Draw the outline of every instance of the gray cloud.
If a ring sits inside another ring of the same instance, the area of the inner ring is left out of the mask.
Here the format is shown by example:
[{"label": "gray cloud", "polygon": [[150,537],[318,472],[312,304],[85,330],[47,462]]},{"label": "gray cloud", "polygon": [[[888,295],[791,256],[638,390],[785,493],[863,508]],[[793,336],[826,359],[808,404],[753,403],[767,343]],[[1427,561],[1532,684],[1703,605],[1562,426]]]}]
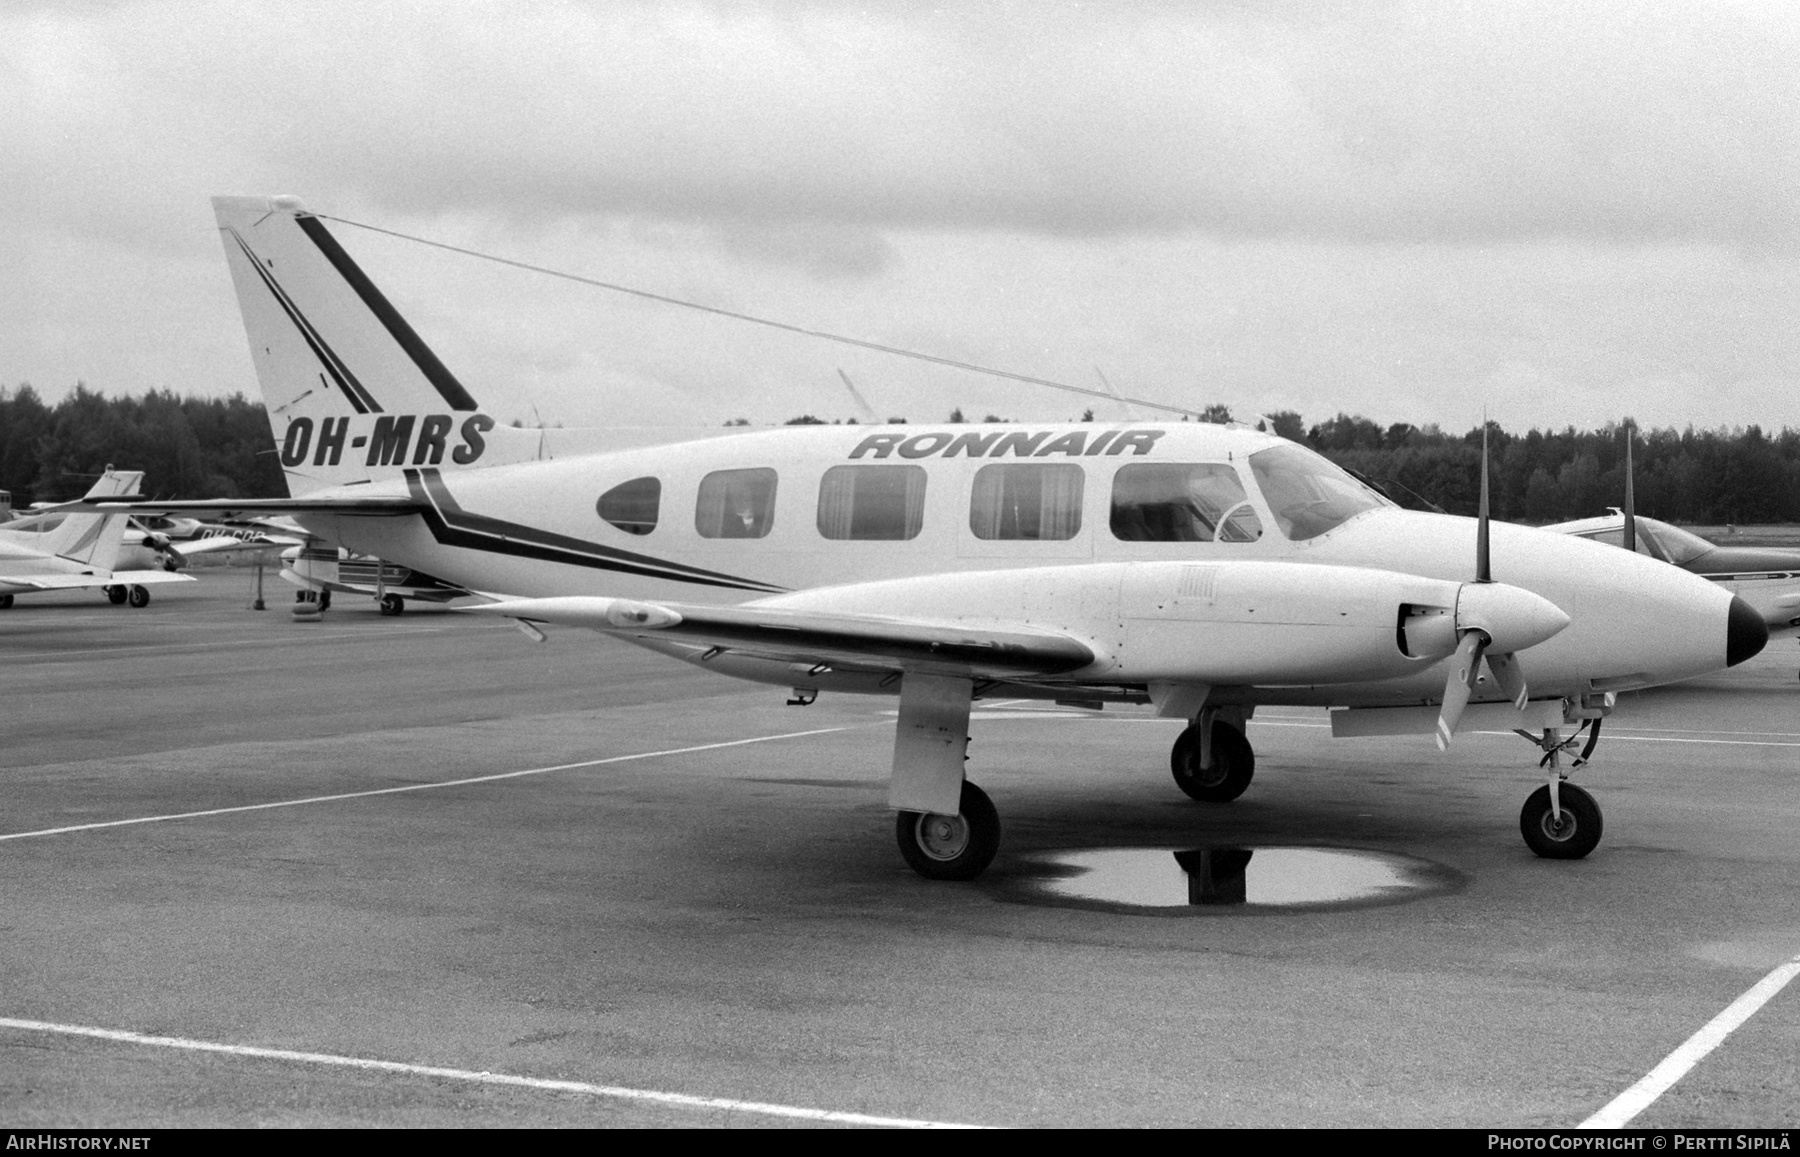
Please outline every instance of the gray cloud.
[{"label": "gray cloud", "polygon": [[[390,212],[490,211],[537,217],[582,214],[1099,234],[1198,229],[1226,235],[1477,242],[1554,234],[1624,241],[1699,239],[1762,246],[1800,237],[1799,12],[1786,5],[1442,5],[1049,7],[1011,6],[942,12],[919,7],[580,5],[230,5],[125,5],[89,16],[36,13],[4,21],[32,115],[11,163],[42,170],[58,155],[88,182],[119,181],[151,160],[186,151],[189,166],[349,188]],[[150,187],[193,173],[150,174]]]}]

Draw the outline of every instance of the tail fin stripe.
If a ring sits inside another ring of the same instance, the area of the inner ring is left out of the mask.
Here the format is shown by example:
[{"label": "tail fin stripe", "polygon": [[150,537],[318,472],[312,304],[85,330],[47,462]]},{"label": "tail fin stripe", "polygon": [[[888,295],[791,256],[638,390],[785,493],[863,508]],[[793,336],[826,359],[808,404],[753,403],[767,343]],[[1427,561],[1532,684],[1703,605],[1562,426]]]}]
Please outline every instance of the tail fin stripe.
[{"label": "tail fin stripe", "polygon": [[296,223],[316,245],[454,411],[477,411],[478,404],[314,215],[303,213],[296,215]]},{"label": "tail fin stripe", "polygon": [[255,271],[353,407],[358,413],[381,412],[380,406],[330,348],[270,274],[263,268],[262,263],[234,229],[230,231],[232,236]]}]

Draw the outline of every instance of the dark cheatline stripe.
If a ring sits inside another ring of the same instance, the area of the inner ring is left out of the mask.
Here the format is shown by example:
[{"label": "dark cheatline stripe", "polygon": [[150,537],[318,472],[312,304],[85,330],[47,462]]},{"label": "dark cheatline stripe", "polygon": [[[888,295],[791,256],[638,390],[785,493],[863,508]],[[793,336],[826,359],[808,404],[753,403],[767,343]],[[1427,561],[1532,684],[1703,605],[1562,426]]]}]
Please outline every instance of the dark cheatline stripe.
[{"label": "dark cheatline stripe", "polygon": [[449,493],[437,470],[409,470],[405,472],[412,495],[426,506],[419,514],[440,544],[701,585],[778,594],[787,588],[624,551],[587,541],[464,511]]},{"label": "dark cheatline stripe", "polygon": [[357,413],[381,412],[381,408],[367,392],[281,288],[247,244],[235,230],[229,230],[250,264],[322,364],[336,382]]},{"label": "dark cheatline stripe", "polygon": [[296,216],[296,222],[349,284],[454,411],[476,411],[477,403],[454,376],[442,363],[316,217],[303,214]]}]

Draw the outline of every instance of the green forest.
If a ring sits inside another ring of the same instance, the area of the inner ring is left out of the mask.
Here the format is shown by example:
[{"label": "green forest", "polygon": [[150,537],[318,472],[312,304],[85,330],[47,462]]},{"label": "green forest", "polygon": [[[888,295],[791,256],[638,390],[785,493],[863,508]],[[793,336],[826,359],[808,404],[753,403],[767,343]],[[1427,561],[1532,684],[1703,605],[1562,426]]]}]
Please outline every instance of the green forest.
[{"label": "green forest", "polygon": [[[107,464],[146,471],[145,492],[157,496],[198,498],[279,496],[286,492],[262,405],[238,395],[225,399],[181,398],[165,390],[138,397],[110,398],[81,386],[53,406],[46,405],[30,385],[0,389],[0,488],[11,492],[14,507],[80,496]],[[1636,503],[1639,513],[1679,523],[1699,524],[1800,522],[1800,430],[1783,428],[1777,435],[1753,426],[1732,430],[1639,429],[1634,445]],[[1478,503],[1481,430],[1450,434],[1433,426],[1387,425],[1343,413],[1308,427],[1299,413],[1284,412],[1268,416],[1277,433],[1312,447],[1382,488],[1403,505],[1471,514]],[[1489,422],[1493,514],[1509,521],[1542,523],[1595,515],[1623,502],[1627,423],[1588,432],[1571,428],[1513,433]],[[1230,420],[1226,406],[1205,407],[1209,419]]]}]

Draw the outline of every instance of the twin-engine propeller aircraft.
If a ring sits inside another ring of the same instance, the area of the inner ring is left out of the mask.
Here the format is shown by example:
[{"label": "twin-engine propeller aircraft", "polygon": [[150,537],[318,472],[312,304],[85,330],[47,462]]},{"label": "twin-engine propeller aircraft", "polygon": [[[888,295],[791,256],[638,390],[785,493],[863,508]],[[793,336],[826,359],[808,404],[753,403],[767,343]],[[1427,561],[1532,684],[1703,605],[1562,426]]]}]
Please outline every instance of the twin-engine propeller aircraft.
[{"label": "twin-engine propeller aircraft", "polygon": [[1732,595],[1677,569],[1581,540],[1503,524],[1400,510],[1307,448],[1247,428],[1178,423],[790,427],[646,448],[619,448],[617,431],[511,430],[488,417],[314,215],[292,198],[217,198],[214,203],[291,499],[181,504],[182,508],[287,513],[322,537],[477,590],[516,596],[473,610],[515,618],[536,639],[543,624],[587,627],[711,670],[790,688],[797,704],[829,690],[899,696],[890,796],[904,859],[925,877],[968,880],[988,866],[1001,837],[993,803],[963,775],[971,702],[984,696],[1146,704],[1190,723],[1171,751],[1175,783],[1194,799],[1221,804],[1246,790],[1255,766],[1244,723],[1263,705],[1330,705],[1337,735],[1436,734],[1441,745],[1468,728],[1521,730],[1544,750],[1549,773],[1520,815],[1525,840],[1540,856],[1579,858],[1600,840],[1601,812],[1557,758],[1611,708],[1615,692],[1685,678],[1742,661],[1765,643],[1763,621]]},{"label": "twin-engine propeller aircraft", "polygon": [[[122,512],[100,514],[60,509],[35,513],[0,527],[0,609],[11,608],[16,594],[61,589],[103,588],[111,602],[141,607],[149,603],[148,585],[192,580],[161,569],[115,569],[124,550],[128,515]],[[140,471],[116,471],[109,468],[88,492],[87,500],[120,499],[134,495],[143,475]]]}]

